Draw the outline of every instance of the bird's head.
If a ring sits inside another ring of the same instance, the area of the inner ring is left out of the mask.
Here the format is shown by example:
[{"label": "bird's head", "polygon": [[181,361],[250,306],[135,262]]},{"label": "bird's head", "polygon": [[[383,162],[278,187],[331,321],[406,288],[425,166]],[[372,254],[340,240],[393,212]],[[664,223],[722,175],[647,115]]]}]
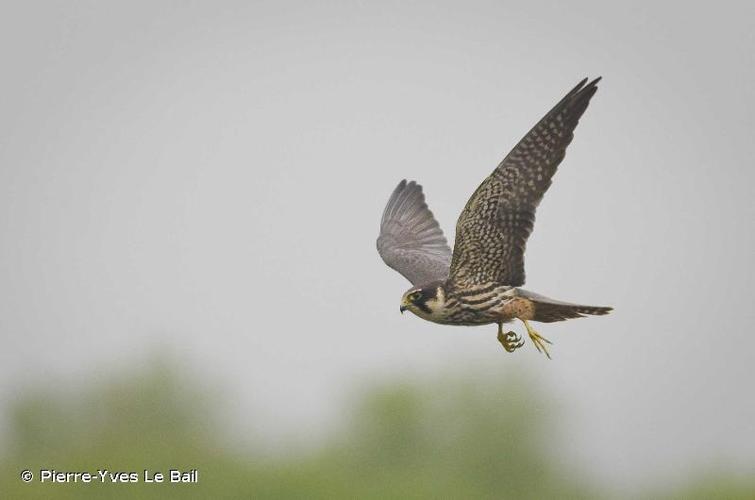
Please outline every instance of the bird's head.
[{"label": "bird's head", "polygon": [[407,310],[425,319],[433,319],[440,314],[444,306],[445,300],[445,292],[442,281],[429,284],[419,287],[414,287],[405,292],[402,298],[400,306],[400,312]]}]

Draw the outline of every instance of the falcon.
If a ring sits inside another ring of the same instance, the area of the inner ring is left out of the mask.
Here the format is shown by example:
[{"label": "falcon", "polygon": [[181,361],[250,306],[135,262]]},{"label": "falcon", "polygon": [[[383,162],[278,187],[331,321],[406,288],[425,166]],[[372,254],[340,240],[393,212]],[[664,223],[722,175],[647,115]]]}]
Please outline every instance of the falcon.
[{"label": "falcon", "polygon": [[522,337],[511,331],[504,333],[503,324],[519,319],[536,348],[550,358],[546,344],[552,344],[531,326],[530,321],[548,323],[591,315],[604,315],[611,311],[611,307],[589,306],[559,301],[519,288],[525,283],[524,254],[527,240],[533,229],[536,208],[546,192],[572,138],[574,130],[598,87],[599,77],[590,82],[585,78],[569,92],[531,129],[472,194],[457,221],[455,244],[452,252],[437,221],[428,207],[421,186],[413,181],[402,180],[392,193],[383,212],[377,244],[378,252],[385,263],[408,279],[414,285],[401,297],[400,312],[408,310],[423,319],[441,324],[470,326],[498,324],[497,339],[509,353],[525,345]]}]

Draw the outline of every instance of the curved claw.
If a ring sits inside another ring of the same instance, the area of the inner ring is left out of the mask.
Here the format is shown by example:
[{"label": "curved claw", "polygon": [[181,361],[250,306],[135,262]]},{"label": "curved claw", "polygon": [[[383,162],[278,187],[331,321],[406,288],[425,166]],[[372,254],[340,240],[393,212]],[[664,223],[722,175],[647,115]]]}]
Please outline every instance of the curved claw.
[{"label": "curved claw", "polygon": [[507,352],[511,353],[515,351],[516,349],[521,348],[524,344],[522,337],[517,335],[514,331],[510,331],[504,334],[502,331],[499,331],[497,338]]}]

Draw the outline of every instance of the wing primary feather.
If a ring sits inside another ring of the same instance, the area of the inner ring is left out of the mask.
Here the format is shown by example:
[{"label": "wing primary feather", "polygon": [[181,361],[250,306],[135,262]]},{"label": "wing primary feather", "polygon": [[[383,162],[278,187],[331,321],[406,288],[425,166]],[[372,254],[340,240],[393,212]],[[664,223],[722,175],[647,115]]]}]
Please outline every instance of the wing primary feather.
[{"label": "wing primary feather", "polygon": [[378,251],[387,265],[399,272],[416,285],[424,284],[447,278],[451,255],[451,251],[439,225],[427,205],[420,185],[413,181],[402,180],[392,193],[384,210],[377,245]]},{"label": "wing primary feather", "polygon": [[574,87],[533,126],[474,193],[468,202],[458,220],[450,277],[461,282],[480,283],[494,281],[513,286],[521,286],[524,282],[524,253],[527,239],[532,231],[536,209],[550,185],[554,174],[573,138],[574,130],[596,91],[600,76],[591,81],[585,78]]},{"label": "wing primary feather", "polygon": [[386,206],[384,209],[383,214],[381,220],[381,224],[390,219],[393,214],[395,207],[395,203],[402,190],[406,184],[407,181],[404,178],[397,186],[392,193]]}]

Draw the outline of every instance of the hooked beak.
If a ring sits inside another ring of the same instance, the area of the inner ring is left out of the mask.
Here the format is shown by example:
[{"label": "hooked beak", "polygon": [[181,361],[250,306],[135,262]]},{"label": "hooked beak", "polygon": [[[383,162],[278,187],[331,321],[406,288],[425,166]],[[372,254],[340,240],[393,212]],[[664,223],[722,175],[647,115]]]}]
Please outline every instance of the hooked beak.
[{"label": "hooked beak", "polygon": [[403,315],[403,312],[407,309],[406,306],[402,305],[400,307],[400,311]]}]

